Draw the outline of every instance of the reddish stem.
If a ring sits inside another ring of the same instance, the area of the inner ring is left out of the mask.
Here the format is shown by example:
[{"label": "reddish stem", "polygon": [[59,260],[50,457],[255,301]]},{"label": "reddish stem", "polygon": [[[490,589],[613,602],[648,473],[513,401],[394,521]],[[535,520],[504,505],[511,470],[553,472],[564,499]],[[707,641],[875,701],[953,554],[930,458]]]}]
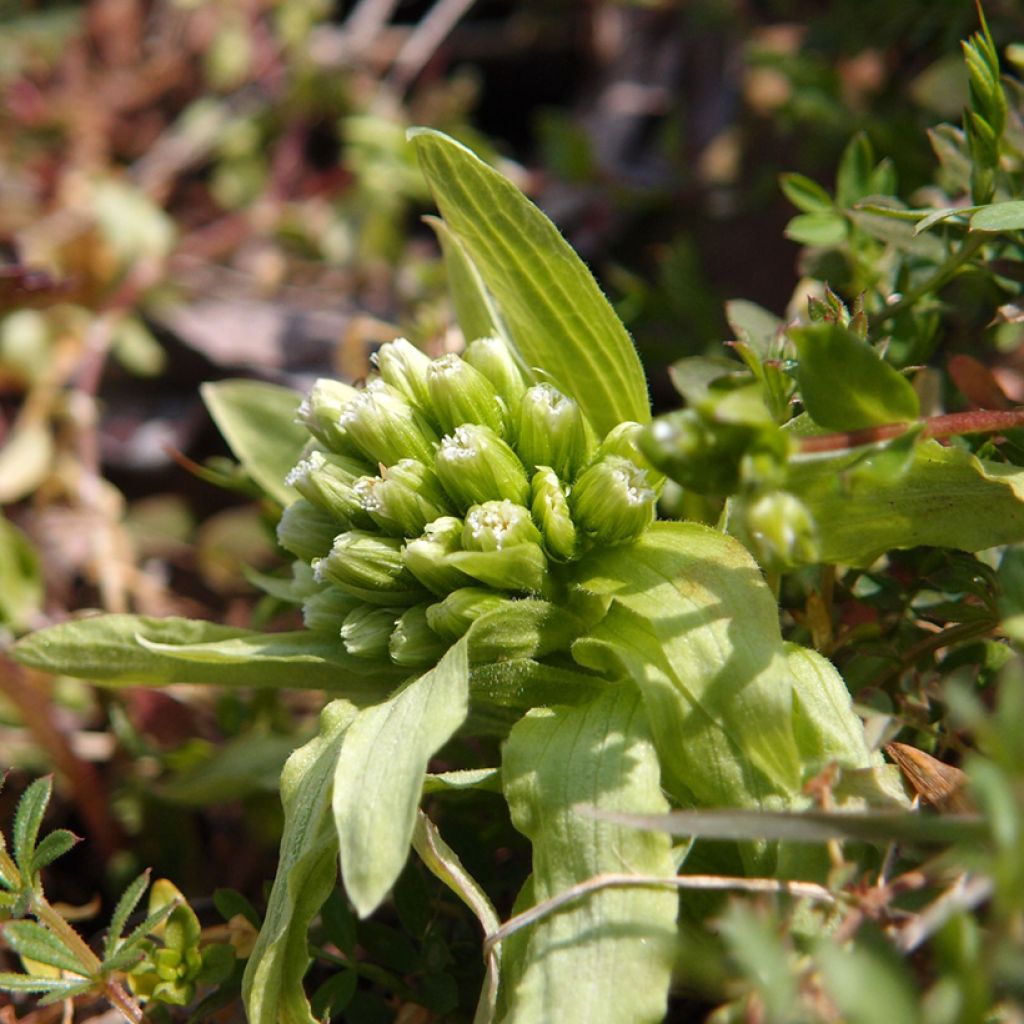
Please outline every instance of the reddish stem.
[{"label": "reddish stem", "polygon": [[[939,438],[971,433],[994,432],[1024,426],[1024,407],[1012,410],[978,410],[932,417],[923,421],[922,438]],[[893,423],[847,432],[801,438],[798,443],[800,453],[813,453],[839,451],[877,443],[899,437],[912,428],[912,423]]]}]

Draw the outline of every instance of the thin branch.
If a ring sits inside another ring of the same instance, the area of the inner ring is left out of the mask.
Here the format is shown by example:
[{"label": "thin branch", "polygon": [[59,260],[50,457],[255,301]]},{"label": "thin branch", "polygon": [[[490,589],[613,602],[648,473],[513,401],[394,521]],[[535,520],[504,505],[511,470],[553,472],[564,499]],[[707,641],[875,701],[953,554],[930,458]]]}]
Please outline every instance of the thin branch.
[{"label": "thin branch", "polygon": [[398,53],[389,76],[395,88],[401,92],[414,81],[448,35],[471,7],[475,0],[438,0],[424,17]]},{"label": "thin branch", "polygon": [[489,957],[494,946],[515,932],[547,916],[566,905],[592,892],[610,888],[671,888],[685,890],[725,891],[732,890],[755,893],[779,894],[812,899],[834,904],[837,898],[826,888],[816,883],[765,878],[747,878],[711,875],[664,876],[608,873],[596,876],[569,888],[555,896],[513,917],[487,936],[484,941],[484,955]]},{"label": "thin branch", "polygon": [[[923,420],[922,438],[941,438],[972,433],[990,433],[1024,426],[1024,407],[1012,410],[978,410],[937,416]],[[916,425],[904,422],[876,426],[853,431],[799,438],[799,454],[834,452],[875,444],[902,436]]]},{"label": "thin branch", "polygon": [[916,949],[956,914],[966,911],[972,911],[992,895],[994,884],[992,878],[963,874],[958,877],[952,886],[930,904],[896,935],[896,944],[900,950],[909,953]]}]

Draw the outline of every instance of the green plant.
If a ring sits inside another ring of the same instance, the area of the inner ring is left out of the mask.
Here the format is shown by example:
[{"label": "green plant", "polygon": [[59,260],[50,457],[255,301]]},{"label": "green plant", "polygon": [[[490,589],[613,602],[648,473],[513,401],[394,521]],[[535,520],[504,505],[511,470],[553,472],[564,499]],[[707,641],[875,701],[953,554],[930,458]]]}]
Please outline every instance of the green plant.
[{"label": "green plant", "polygon": [[128,1021],[142,1021],[143,1015],[139,1000],[180,1005],[192,1001],[197,983],[222,981],[231,970],[235,956],[230,946],[218,944],[200,946],[199,920],[171,883],[161,879],[151,889],[148,915],[124,934],[130,918],[148,887],[148,872],[141,875],[126,888],[115,909],[99,956],[44,894],[40,873],[74,846],[78,838],[63,828],[39,837],[39,831],[51,795],[52,781],[46,777],[31,784],[22,796],[14,820],[11,853],[0,833],[0,907],[8,918],[1,929],[6,945],[21,957],[26,973],[0,973],[0,987],[11,992],[38,993],[43,1004],[84,995],[106,998]]},{"label": "green plant", "polygon": [[[444,219],[440,230],[467,355],[432,360],[404,341],[381,349],[378,379],[361,389],[321,380],[305,399],[266,385],[231,382],[207,387],[206,400],[246,473],[284,508],[277,537],[295,558],[291,577],[265,581],[276,598],[303,608],[307,630],[266,634],[183,620],[110,615],[62,624],[20,640],[13,652],[24,664],[116,685],[184,681],[326,690],[319,735],[291,755],[281,779],[285,818],[278,875],[242,987],[251,1022],[313,1020],[302,982],[310,961],[306,936],[341,875],[348,899],[363,918],[384,903],[412,849],[465,902],[484,927],[487,973],[476,1019],[651,1021],[663,1017],[680,944],[720,906],[676,889],[750,889],[821,904],[784,904],[794,944],[775,959],[759,996],[773,1019],[789,1019],[807,944],[820,942],[806,985],[824,986],[837,1006],[893,959],[862,936],[857,971],[842,967],[842,946],[821,936],[865,913],[852,890],[871,873],[889,870],[870,843],[972,841],[987,853],[1018,848],[1010,811],[954,824],[910,817],[896,774],[869,743],[841,676],[819,652],[784,640],[771,587],[741,541],[708,525],[654,518],[663,471],[692,496],[726,499],[724,525],[747,541],[778,588],[782,572],[807,564],[867,564],[883,551],[925,543],[974,551],[1022,538],[1021,471],[928,440],[916,390],[870,343],[894,315],[823,292],[809,322],[784,331],[756,309],[733,307],[744,362],[688,362],[677,375],[689,408],[651,423],[644,377],[627,335],[585,268],[545,218],[511,184],[445,135],[418,129],[411,138]],[[530,842],[532,867],[506,924],[418,806],[465,788],[500,789],[514,825]],[[774,924],[735,909],[719,914],[717,928],[744,978],[759,978]],[[900,318],[985,248],[968,233],[957,262],[920,266],[896,247],[885,258],[930,283],[910,286]],[[452,772],[428,770],[465,739],[502,737],[501,761]],[[875,188],[889,184],[855,147],[850,164]],[[998,180],[1001,164],[976,146],[969,156]],[[1008,422],[992,417],[970,423],[991,430]],[[905,976],[892,984],[905,1003]]]}]

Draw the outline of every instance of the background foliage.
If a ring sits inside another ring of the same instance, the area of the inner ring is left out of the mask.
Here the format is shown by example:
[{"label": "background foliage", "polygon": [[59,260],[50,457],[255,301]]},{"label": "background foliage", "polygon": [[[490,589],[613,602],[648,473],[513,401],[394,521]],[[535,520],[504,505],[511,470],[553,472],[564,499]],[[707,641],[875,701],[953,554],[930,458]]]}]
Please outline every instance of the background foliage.
[{"label": "background foliage", "polygon": [[[0,275],[0,375],[4,420],[0,617],[11,638],[84,609],[202,617],[236,628],[296,626],[283,604],[251,584],[280,565],[271,508],[228,460],[197,399],[198,383],[240,373],[297,388],[324,371],[361,378],[375,346],[401,332],[436,354],[456,343],[433,234],[417,220],[431,206],[403,130],[412,123],[443,128],[493,158],[546,209],[593,267],[640,347],[661,412],[678,405],[662,366],[721,352],[722,339],[743,341],[784,408],[790,383],[770,368],[793,353],[770,351],[778,324],[817,300],[823,335],[852,314],[863,292],[870,333],[898,371],[921,365],[914,391],[923,414],[1012,407],[1021,400],[1018,221],[973,222],[960,212],[914,234],[926,210],[1020,196],[1019,86],[1008,85],[1003,147],[984,181],[984,139],[965,149],[938,121],[957,121],[971,96],[957,43],[978,27],[970,4],[691,4],[676,6],[480,4],[438,41],[425,6],[331,8],[313,3],[97,3],[4,11],[0,77],[6,100],[0,126],[0,226],[9,262]],[[818,494],[820,518],[855,523],[823,560],[859,566],[842,570],[775,566],[786,636],[818,648],[838,664],[877,745],[895,738],[969,770],[976,805],[986,812],[987,840],[932,859],[927,846],[894,845],[869,874],[833,846],[833,883],[847,895],[838,943],[809,944],[785,901],[716,901],[677,957],[678,988],[671,1019],[877,1019],[873,996],[898,1020],[978,1020],[1020,1012],[1020,741],[1015,735],[1022,688],[1010,638],[1019,636],[1019,553],[978,556],[929,548],[849,550],[871,531],[872,509],[857,521]],[[3,761],[14,769],[0,798],[4,822],[34,775],[56,771],[50,820],[87,838],[46,874],[50,901],[87,907],[85,934],[116,911],[118,894],[145,866],[174,880],[209,929],[260,918],[283,818],[276,791],[284,756],[313,733],[320,702],[300,692],[187,688],[101,690],[5,662],[0,676]],[[382,917],[358,922],[337,893],[314,926],[313,1005],[355,1021],[470,1014],[484,972],[476,923],[438,882],[411,863]],[[507,918],[525,849],[496,794],[467,789],[432,804],[433,819]],[[1021,18],[1015,4],[986,9],[1004,71],[1018,67]],[[735,482],[699,494],[685,483],[675,508],[710,522]],[[956,442],[956,448],[1019,466],[1020,439],[1008,429],[999,441]],[[971,239],[970,228],[1001,230],[953,270],[941,269]],[[203,992],[237,1015],[238,975]],[[476,762],[455,745],[439,770]],[[740,453],[764,426],[741,419]],[[974,106],[993,101],[974,81]],[[235,487],[231,500],[201,479]],[[19,998],[19,1013],[47,1016]]]}]

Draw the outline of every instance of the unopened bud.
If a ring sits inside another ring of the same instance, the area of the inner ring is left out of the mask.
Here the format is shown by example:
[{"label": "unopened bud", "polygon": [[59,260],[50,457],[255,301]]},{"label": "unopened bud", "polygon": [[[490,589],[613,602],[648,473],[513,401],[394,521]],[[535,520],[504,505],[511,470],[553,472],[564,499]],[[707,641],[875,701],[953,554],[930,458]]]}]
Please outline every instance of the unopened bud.
[{"label": "unopened bud", "polygon": [[549,554],[557,559],[568,560],[577,552],[577,533],[570,511],[565,489],[552,469],[548,467],[539,467],[531,482],[532,499],[531,508],[535,521],[540,524],[544,545]]},{"label": "unopened bud", "polygon": [[432,410],[443,431],[449,432],[466,423],[486,425],[499,435],[503,433],[505,425],[503,411],[493,386],[485,376],[457,355],[450,354],[430,362],[427,372],[427,378]]},{"label": "unopened bud", "polygon": [[303,622],[307,629],[319,632],[327,632],[337,635],[344,620],[351,611],[363,603],[360,599],[335,587],[326,587],[309,597],[302,604]]},{"label": "unopened bud", "polygon": [[366,465],[359,460],[343,455],[313,451],[289,472],[285,482],[293,487],[307,500],[332,516],[336,522],[345,527],[370,527],[371,520],[362,507],[353,485],[367,470]]},{"label": "unopened bud", "polygon": [[314,562],[315,575],[322,582],[328,581],[367,602],[378,605],[411,605],[424,598],[423,590],[404,566],[401,540],[355,530],[337,536],[328,556]]},{"label": "unopened bud", "polygon": [[405,457],[429,463],[432,459],[436,435],[427,421],[398,391],[379,379],[359,392],[342,413],[341,422],[349,441],[374,464],[393,465]]},{"label": "unopened bud", "polygon": [[540,547],[541,536],[526,508],[508,501],[491,501],[472,507],[466,515],[463,537],[463,551],[449,556],[449,562],[472,576],[479,581],[500,589],[533,593],[540,591],[544,583],[547,561]]},{"label": "unopened bud", "polygon": [[283,512],[277,527],[277,539],[281,546],[299,558],[308,561],[321,556],[330,550],[338,531],[338,524],[328,513],[304,499],[299,499],[287,507]]},{"label": "unopened bud", "polygon": [[577,526],[599,543],[614,544],[627,542],[639,536],[654,520],[656,495],[649,485],[646,473],[629,460],[616,456],[610,456],[586,469],[576,482],[568,500]]},{"label": "unopened bud", "polygon": [[448,509],[448,499],[434,471],[417,460],[405,459],[389,468],[385,468],[379,478],[364,478],[356,482],[355,488],[363,508],[380,528],[393,536],[408,537],[418,536],[428,523],[445,515]]},{"label": "unopened bud", "polygon": [[549,466],[563,479],[571,482],[589,458],[590,448],[586,423],[579,404],[548,383],[542,383],[529,388],[524,394],[520,408],[517,438],[517,452],[530,471],[539,466]]},{"label": "unopened bud", "polygon": [[341,424],[341,415],[344,408],[358,393],[356,389],[337,380],[322,378],[317,380],[300,405],[297,414],[297,421],[305,425],[312,435],[334,452],[345,452],[349,450],[347,435]]},{"label": "unopened bud", "polygon": [[350,612],[343,622],[340,631],[341,638],[348,653],[356,657],[371,659],[387,659],[390,636],[396,622],[397,612],[393,609],[376,607],[362,603]]},{"label": "unopened bud", "polygon": [[427,524],[421,537],[407,543],[403,551],[405,565],[415,578],[432,592],[443,595],[472,583],[472,578],[452,566],[448,556],[460,550],[463,524],[459,518],[445,516]]},{"label": "unopened bud", "polygon": [[527,384],[516,357],[509,347],[502,339],[494,337],[476,339],[468,345],[464,354],[464,360],[485,376],[492,384],[498,396],[505,404],[511,423],[517,423],[521,400],[527,388]]},{"label": "unopened bud", "polygon": [[424,668],[434,665],[446,649],[447,645],[427,624],[426,605],[417,605],[406,610],[397,621],[389,641],[389,653],[392,661],[401,666],[412,668]]},{"label": "unopened bud", "polygon": [[513,605],[512,599],[502,596],[489,589],[474,587],[467,587],[453,592],[442,602],[427,607],[426,612],[427,623],[433,631],[443,638],[452,641],[459,639],[465,633],[475,620],[485,614]]},{"label": "unopened bud", "polygon": [[761,496],[752,502],[746,510],[746,527],[751,544],[762,563],[776,569],[817,562],[820,552],[815,521],[807,508],[793,493],[776,491]]},{"label": "unopened bud", "polygon": [[506,499],[524,505],[529,499],[529,483],[523,466],[513,450],[490,428],[476,424],[464,424],[443,438],[435,458],[435,468],[444,489],[462,511],[475,504],[491,500]]},{"label": "unopened bud", "polygon": [[427,369],[432,361],[427,355],[404,338],[399,338],[382,346],[376,354],[375,361],[383,380],[402,394],[407,401],[429,417],[430,413],[430,398],[427,380]]},{"label": "unopened bud", "polygon": [[533,522],[529,510],[510,501],[488,501],[471,507],[466,515],[462,538],[462,548],[467,551],[494,551],[526,543],[540,543],[540,534]]}]

